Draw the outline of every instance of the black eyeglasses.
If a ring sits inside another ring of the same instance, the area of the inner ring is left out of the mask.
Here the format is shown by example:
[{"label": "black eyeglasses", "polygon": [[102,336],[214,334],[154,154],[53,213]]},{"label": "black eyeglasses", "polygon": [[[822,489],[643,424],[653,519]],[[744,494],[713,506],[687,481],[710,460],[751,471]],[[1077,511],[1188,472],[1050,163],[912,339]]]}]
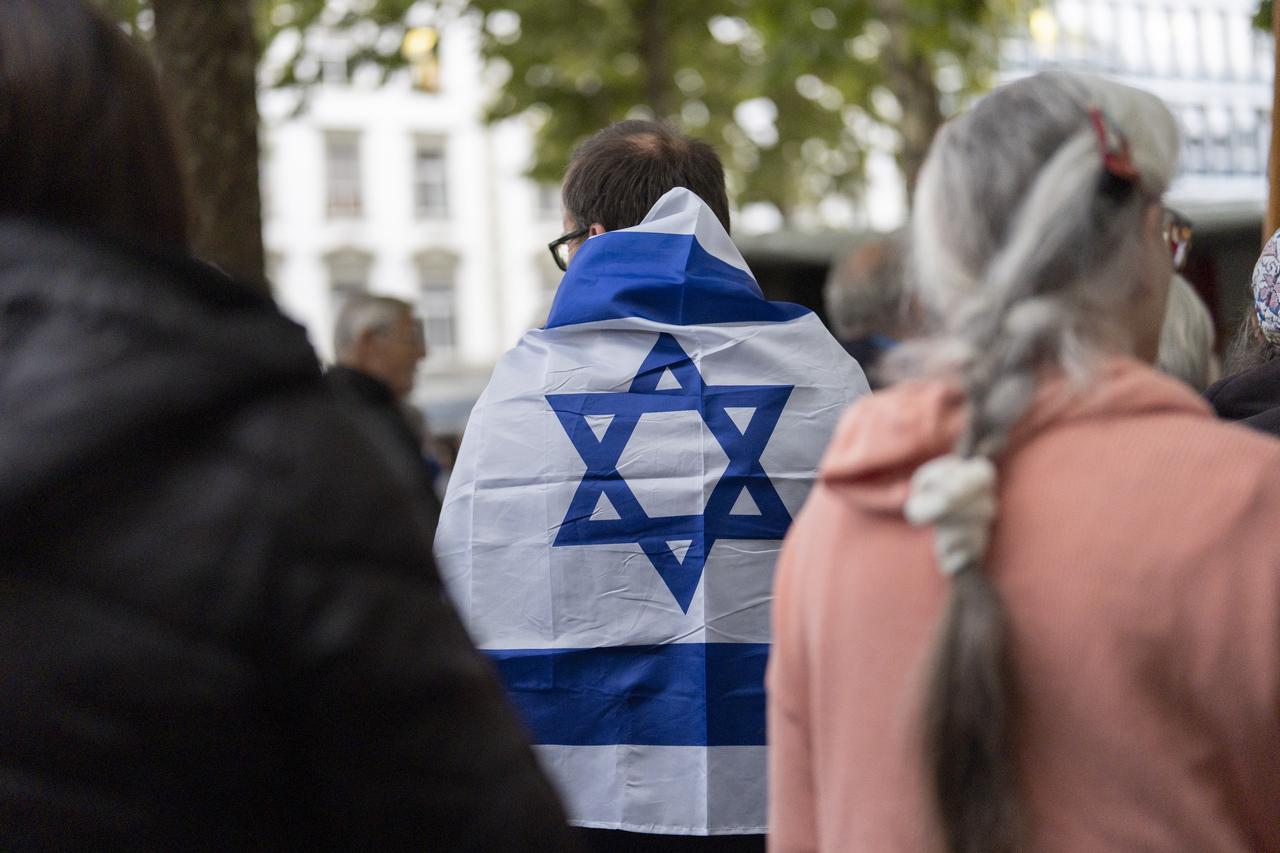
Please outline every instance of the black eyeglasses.
[{"label": "black eyeglasses", "polygon": [[548,244],[549,249],[556,264],[561,271],[566,271],[569,259],[569,243],[587,235],[590,231],[589,227],[575,230],[565,234]]},{"label": "black eyeglasses", "polygon": [[1169,245],[1173,258],[1175,271],[1180,270],[1184,264],[1191,242],[1193,227],[1191,222],[1185,216],[1167,206],[1164,211],[1163,232],[1163,237]]}]

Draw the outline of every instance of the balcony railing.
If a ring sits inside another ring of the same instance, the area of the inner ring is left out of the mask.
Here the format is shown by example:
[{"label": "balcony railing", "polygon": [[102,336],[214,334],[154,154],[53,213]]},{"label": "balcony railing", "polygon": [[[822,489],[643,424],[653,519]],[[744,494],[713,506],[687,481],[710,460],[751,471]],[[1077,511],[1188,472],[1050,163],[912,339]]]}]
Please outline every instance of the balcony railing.
[{"label": "balcony railing", "polygon": [[1172,108],[1182,131],[1182,174],[1221,177],[1254,177],[1265,175],[1270,127],[1271,88],[1274,71],[1274,49],[1271,36],[1252,27],[1255,0],[1222,0],[1191,5],[1162,2],[1120,2],[1116,0],[1062,0],[1035,11],[1003,44],[1001,71],[1011,77],[1055,67],[1091,71],[1118,76],[1161,95]]},{"label": "balcony railing", "polygon": [[1270,36],[1252,27],[1253,0],[1201,4],[1195,7],[1158,2],[1119,2],[1115,0],[1060,0],[1032,13],[1005,44],[1001,66],[1010,71],[1039,69],[1048,66],[1083,68],[1109,73],[1165,79],[1244,83],[1270,83],[1273,73],[1273,50]]}]

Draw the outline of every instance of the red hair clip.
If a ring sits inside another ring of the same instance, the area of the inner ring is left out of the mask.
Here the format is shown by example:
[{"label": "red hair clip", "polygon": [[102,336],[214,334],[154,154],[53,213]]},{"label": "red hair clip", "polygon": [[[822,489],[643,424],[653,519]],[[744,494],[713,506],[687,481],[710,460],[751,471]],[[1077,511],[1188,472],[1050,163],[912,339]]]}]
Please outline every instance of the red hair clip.
[{"label": "red hair clip", "polygon": [[1116,129],[1113,124],[1098,107],[1090,107],[1088,112],[1097,137],[1105,168],[1110,175],[1125,181],[1132,182],[1138,179],[1139,173],[1132,159],[1130,146],[1126,137]]}]

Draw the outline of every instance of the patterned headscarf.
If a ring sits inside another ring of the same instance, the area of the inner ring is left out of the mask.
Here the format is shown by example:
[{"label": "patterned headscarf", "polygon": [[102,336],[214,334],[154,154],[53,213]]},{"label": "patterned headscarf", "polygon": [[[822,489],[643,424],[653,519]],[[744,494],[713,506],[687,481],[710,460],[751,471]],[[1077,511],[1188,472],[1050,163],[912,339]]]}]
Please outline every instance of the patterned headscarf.
[{"label": "patterned headscarf", "polygon": [[1266,243],[1253,271],[1252,282],[1255,309],[1263,334],[1270,344],[1280,345],[1280,231],[1277,231]]}]

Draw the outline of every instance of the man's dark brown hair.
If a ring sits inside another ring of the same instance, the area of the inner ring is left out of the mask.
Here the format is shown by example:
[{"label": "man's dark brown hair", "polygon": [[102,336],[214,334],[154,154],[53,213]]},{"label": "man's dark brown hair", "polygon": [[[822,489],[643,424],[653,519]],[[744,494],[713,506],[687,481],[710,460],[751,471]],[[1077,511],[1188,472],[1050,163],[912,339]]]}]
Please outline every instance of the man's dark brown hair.
[{"label": "man's dark brown hair", "polygon": [[641,120],[629,120],[614,124],[598,132],[579,145],[573,155],[565,177],[562,198],[565,212],[572,224],[581,229],[598,222],[608,231],[631,227],[640,223],[660,197],[673,188],[684,187],[695,193],[710,207],[726,230],[731,228],[723,168],[718,156],[708,143],[682,135],[664,123]]},{"label": "man's dark brown hair", "polygon": [[113,23],[82,0],[3,0],[0,4],[0,215],[36,218],[183,246],[187,245],[187,223],[180,171],[152,65]]}]

